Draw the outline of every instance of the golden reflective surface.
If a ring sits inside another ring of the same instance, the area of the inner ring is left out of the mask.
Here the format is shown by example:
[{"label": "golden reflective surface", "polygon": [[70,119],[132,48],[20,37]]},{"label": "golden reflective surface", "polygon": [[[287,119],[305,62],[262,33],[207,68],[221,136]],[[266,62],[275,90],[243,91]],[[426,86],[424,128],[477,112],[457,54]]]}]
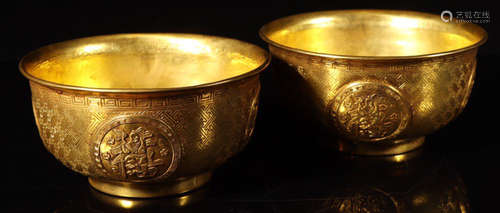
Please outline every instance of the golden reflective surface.
[{"label": "golden reflective surface", "polygon": [[89,208],[101,211],[112,212],[158,212],[158,209],[168,210],[169,209],[180,209],[189,205],[196,205],[196,203],[204,199],[207,192],[207,188],[201,188],[201,189],[185,194],[177,196],[157,198],[147,199],[136,199],[132,198],[116,197],[102,193],[93,189],[89,189],[88,204]]},{"label": "golden reflective surface", "polygon": [[338,186],[342,189],[334,190],[330,199],[323,202],[319,205],[320,212],[398,212],[449,212],[466,213],[471,211],[470,203],[467,194],[467,190],[459,174],[447,160],[425,149],[418,149],[411,152],[392,156],[376,157],[345,156],[341,161],[345,167],[352,167],[345,172],[349,175],[343,179],[347,182],[344,186]]},{"label": "golden reflective surface", "polygon": [[20,64],[21,71],[30,81],[34,117],[44,146],[55,158],[74,171],[89,177],[89,183],[98,190],[117,196],[143,198],[179,194],[201,187],[210,180],[212,171],[244,148],[252,135],[257,112],[260,87],[259,74],[269,63],[269,54],[259,47],[237,40],[211,36],[178,34],[119,34],[84,38],[50,45],[37,50],[24,57]]},{"label": "golden reflective surface", "polygon": [[270,23],[261,29],[261,33],[267,41],[287,47],[316,53],[351,56],[411,56],[431,54],[455,50],[473,45],[483,39],[485,33],[471,25],[445,23],[439,18],[427,14],[412,12],[386,11],[368,10],[366,11],[332,11],[311,13],[287,17]]},{"label": "golden reflective surface", "polygon": [[31,76],[47,81],[67,85],[94,88],[112,88],[135,89],[185,87],[211,83],[235,77],[249,72],[261,66],[267,59],[264,52],[256,46],[230,39],[184,34],[126,34],[124,35],[95,37],[91,39],[83,39],[75,40],[71,43],[57,44],[44,48],[57,50],[40,57],[34,53],[26,58],[21,67]]},{"label": "golden reflective surface", "polygon": [[423,145],[425,136],[443,127],[459,115],[466,105],[473,86],[476,68],[478,47],[486,41],[487,35],[482,28],[474,24],[458,23],[444,23],[438,15],[407,11],[377,10],[345,10],[301,14],[282,18],[271,22],[260,29],[260,37],[268,43],[273,57],[274,74],[283,86],[282,95],[296,97],[283,105],[290,106],[304,106],[299,111],[319,120],[329,129],[333,136],[331,145],[342,151],[363,155],[389,155],[403,153]]},{"label": "golden reflective surface", "polygon": [[[467,189],[460,175],[450,161],[425,149],[418,149],[411,152],[393,156],[379,157],[364,157],[348,155],[342,155],[321,164],[321,169],[308,174],[304,174],[299,177],[282,176],[278,179],[256,175],[252,175],[234,180],[230,178],[214,182],[210,185],[195,191],[180,195],[150,199],[139,199],[118,197],[107,195],[92,189],[87,190],[78,196],[82,197],[63,208],[59,208],[56,212],[84,212],[91,210],[102,212],[251,212],[310,212],[327,213],[331,212],[342,213],[364,212],[403,213],[409,212],[424,213],[440,212],[451,213],[466,213],[471,212]],[[272,169],[272,166],[261,165],[263,170]]]}]

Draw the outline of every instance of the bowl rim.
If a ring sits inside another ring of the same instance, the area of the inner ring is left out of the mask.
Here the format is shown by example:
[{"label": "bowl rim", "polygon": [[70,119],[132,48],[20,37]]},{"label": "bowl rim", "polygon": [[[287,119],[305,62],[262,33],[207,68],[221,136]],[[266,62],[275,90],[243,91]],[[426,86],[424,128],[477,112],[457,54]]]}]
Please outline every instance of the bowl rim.
[{"label": "bowl rim", "polygon": [[329,10],[310,12],[296,14],[279,18],[271,21],[262,26],[259,30],[259,37],[270,45],[283,49],[294,52],[314,56],[316,56],[334,59],[342,59],[365,60],[393,60],[416,59],[421,59],[445,56],[467,51],[479,47],[487,41],[488,37],[488,33],[479,25],[472,23],[465,23],[470,26],[477,28],[482,36],[480,40],[470,45],[460,48],[447,51],[416,55],[400,56],[364,56],[348,55],[324,53],[305,50],[304,49],[296,48],[281,44],[270,39],[265,33],[267,27],[271,24],[289,18],[311,15],[329,13],[356,13],[361,12],[384,13],[404,13],[422,16],[430,16],[439,17],[438,15],[430,13],[407,10],[397,10],[375,9],[349,9],[345,10]]},{"label": "bowl rim", "polygon": [[[271,60],[271,55],[269,51],[249,42],[227,37],[192,33],[119,33],[117,34],[110,34],[84,37],[58,42],[43,46],[29,52],[21,58],[18,64],[18,68],[22,75],[26,77],[29,80],[45,86],[61,89],[92,92],[107,93],[152,93],[165,92],[182,91],[199,89],[211,87],[229,83],[244,79],[258,74],[267,68]],[[64,84],[46,80],[33,76],[23,68],[26,60],[31,56],[44,49],[53,47],[54,46],[86,39],[107,38],[120,37],[122,36],[131,36],[135,37],[148,36],[193,36],[220,39],[226,39],[231,40],[249,45],[260,50],[264,53],[265,60],[257,67],[251,70],[235,76],[216,81],[189,86],[187,86],[164,88],[103,88],[79,86]]]}]

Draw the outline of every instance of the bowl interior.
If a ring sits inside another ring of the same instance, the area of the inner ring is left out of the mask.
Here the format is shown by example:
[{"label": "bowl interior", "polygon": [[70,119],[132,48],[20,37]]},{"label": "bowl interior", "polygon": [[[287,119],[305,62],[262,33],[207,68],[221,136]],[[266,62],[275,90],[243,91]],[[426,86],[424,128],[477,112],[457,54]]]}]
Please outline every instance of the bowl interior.
[{"label": "bowl interior", "polygon": [[350,56],[413,56],[437,53],[455,50],[476,44],[487,36],[483,29],[475,25],[467,23],[445,22],[437,15],[416,12],[404,11],[376,10],[347,10],[343,11],[332,11],[309,13],[282,18],[272,22],[261,29],[261,36],[269,42],[290,48],[317,53]]},{"label": "bowl interior", "polygon": [[35,51],[26,56],[20,64],[22,70],[36,79],[58,84],[90,88],[116,88],[137,89],[174,88],[194,86],[216,82],[238,76],[255,70],[267,61],[267,53],[259,47],[237,40],[217,37],[187,34],[122,34],[116,35],[91,37],[54,44]]}]

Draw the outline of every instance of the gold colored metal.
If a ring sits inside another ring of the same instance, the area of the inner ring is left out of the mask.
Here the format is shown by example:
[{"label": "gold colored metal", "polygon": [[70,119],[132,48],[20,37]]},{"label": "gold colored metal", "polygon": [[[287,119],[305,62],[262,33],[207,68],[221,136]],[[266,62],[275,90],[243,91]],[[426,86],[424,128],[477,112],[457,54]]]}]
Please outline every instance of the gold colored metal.
[{"label": "gold colored metal", "polygon": [[213,170],[239,151],[248,143],[254,127],[260,89],[259,74],[269,63],[269,54],[259,47],[237,40],[218,37],[187,34],[119,34],[84,38],[50,45],[30,53],[22,59],[19,66],[22,74],[30,80],[33,108],[37,126],[44,145],[56,158],[69,168],[89,177],[89,181],[94,188],[109,194],[128,197],[152,197],[183,193],[199,187],[208,181]]},{"label": "gold colored metal", "polygon": [[108,195],[92,189],[91,187],[87,198],[88,208],[105,212],[156,212],[160,209],[176,210],[185,208],[196,204],[205,198],[207,193],[207,188],[201,188],[191,192],[176,196],[163,197],[146,199],[118,197]]},{"label": "gold colored metal", "polygon": [[297,104],[304,103],[327,128],[341,136],[340,142],[336,144],[340,150],[362,155],[386,155],[407,152],[423,144],[425,135],[432,133],[454,119],[465,107],[474,82],[477,49],[487,38],[487,33],[479,26],[468,23],[443,22],[440,16],[418,12],[385,10],[344,10],[307,13],[278,19],[261,28],[260,37],[269,43],[269,48],[274,58],[273,63],[283,83],[287,82],[296,88]]},{"label": "gold colored metal", "polygon": [[98,190],[115,196],[140,198],[159,197],[167,195],[178,194],[184,193],[200,187],[207,183],[210,179],[212,175],[211,171],[203,174],[190,177],[179,178],[175,181],[163,183],[151,183],[137,184],[129,182],[115,181],[111,181],[89,178],[89,182],[91,186]]}]

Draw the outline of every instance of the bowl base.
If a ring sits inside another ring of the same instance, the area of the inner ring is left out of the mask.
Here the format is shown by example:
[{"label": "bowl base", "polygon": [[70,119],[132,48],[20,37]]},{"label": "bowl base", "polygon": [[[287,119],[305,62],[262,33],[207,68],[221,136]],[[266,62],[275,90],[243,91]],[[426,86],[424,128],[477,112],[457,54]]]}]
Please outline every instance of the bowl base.
[{"label": "bowl base", "polygon": [[396,140],[384,142],[384,144],[377,143],[361,142],[353,142],[348,140],[340,139],[338,142],[338,146],[339,150],[343,152],[347,152],[356,155],[368,155],[372,156],[389,155],[394,155],[403,153],[411,151],[423,145],[425,141],[425,136],[422,137]]},{"label": "bowl base", "polygon": [[190,177],[177,179],[179,180],[156,183],[141,183],[131,182],[113,181],[94,178],[89,177],[88,180],[90,185],[97,190],[114,196],[138,198],[149,198],[181,194],[199,188],[208,182],[212,176],[212,172],[208,172],[202,174]]}]

